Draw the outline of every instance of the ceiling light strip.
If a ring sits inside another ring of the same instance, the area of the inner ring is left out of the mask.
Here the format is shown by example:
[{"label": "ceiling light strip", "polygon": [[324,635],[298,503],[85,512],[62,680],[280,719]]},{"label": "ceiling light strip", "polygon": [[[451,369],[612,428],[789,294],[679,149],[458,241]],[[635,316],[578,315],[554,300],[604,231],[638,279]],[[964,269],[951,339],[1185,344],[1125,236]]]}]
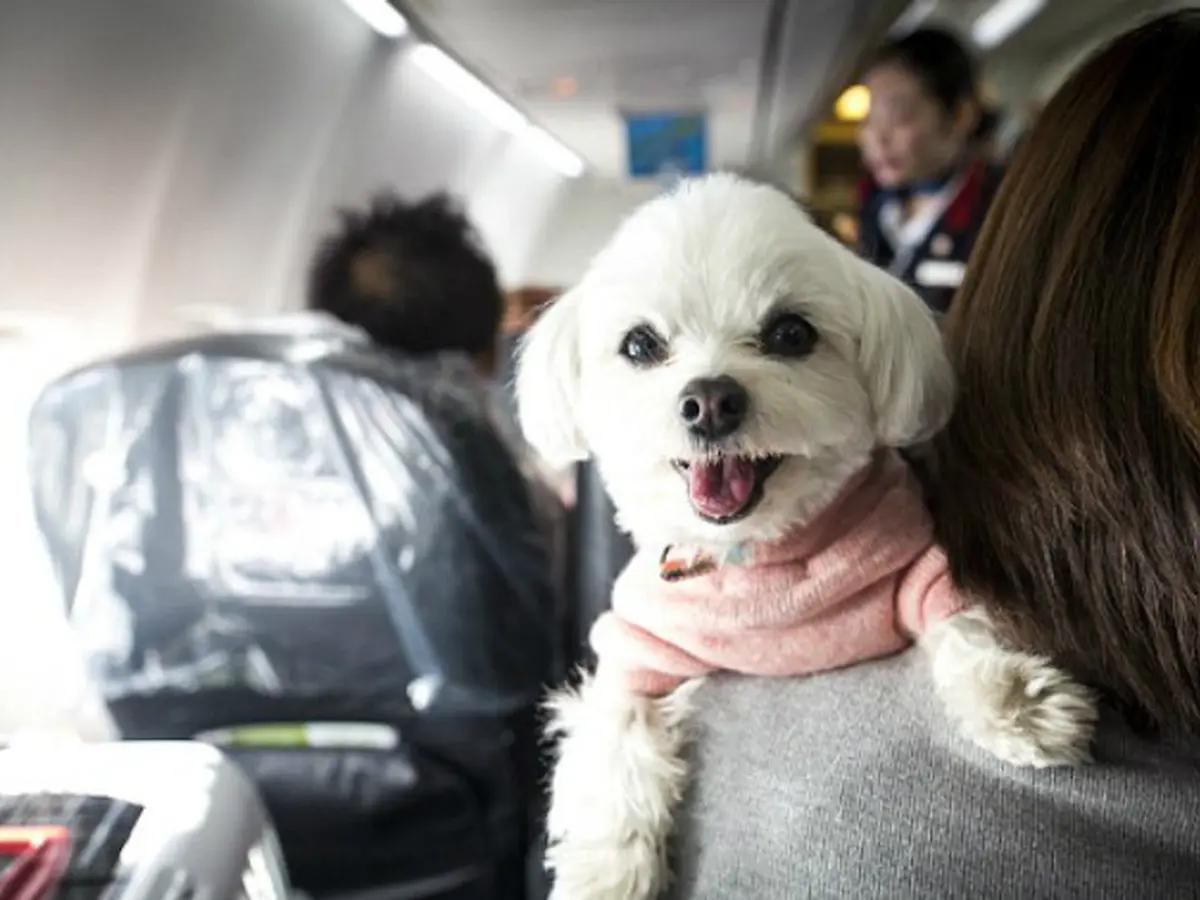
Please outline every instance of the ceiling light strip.
[{"label": "ceiling light strip", "polygon": [[439,48],[427,43],[418,46],[412,50],[412,61],[428,75],[458,96],[461,100],[504,131],[527,142],[540,157],[567,177],[576,178],[583,174],[586,165],[580,156],[548,132],[530,122],[524,114]]},{"label": "ceiling light strip", "polygon": [[999,0],[977,18],[971,28],[971,36],[976,45],[985,50],[999,46],[1041,12],[1046,4],[1046,0]]},{"label": "ceiling light strip", "polygon": [[343,0],[344,4],[352,10],[378,33],[386,37],[394,39],[401,37],[409,31],[408,23],[402,14],[387,0]]}]

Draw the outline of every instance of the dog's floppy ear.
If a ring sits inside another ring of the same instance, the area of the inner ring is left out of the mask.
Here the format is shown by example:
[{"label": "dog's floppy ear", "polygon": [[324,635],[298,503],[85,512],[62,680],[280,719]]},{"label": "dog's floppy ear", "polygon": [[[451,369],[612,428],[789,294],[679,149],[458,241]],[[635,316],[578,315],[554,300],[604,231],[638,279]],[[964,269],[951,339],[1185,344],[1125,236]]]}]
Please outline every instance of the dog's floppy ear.
[{"label": "dog's floppy ear", "polygon": [[863,323],[860,347],[860,364],[874,410],[876,439],[881,446],[902,447],[919,443],[935,435],[948,420],[954,401],[954,378],[938,325],[923,301],[909,288],[893,277],[863,261],[857,261],[862,273]]},{"label": "dog's floppy ear", "polygon": [[579,337],[577,314],[579,303],[577,289],[558,298],[539,317],[522,342],[516,374],[516,392],[519,420],[526,438],[535,451],[552,465],[564,465],[586,458],[587,450],[576,417],[580,376]]}]

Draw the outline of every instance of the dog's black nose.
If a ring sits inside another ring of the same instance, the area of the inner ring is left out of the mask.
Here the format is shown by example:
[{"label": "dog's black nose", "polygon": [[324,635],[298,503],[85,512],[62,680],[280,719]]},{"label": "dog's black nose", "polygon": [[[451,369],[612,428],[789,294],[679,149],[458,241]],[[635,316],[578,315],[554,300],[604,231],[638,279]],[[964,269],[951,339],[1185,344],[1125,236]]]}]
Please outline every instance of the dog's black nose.
[{"label": "dog's black nose", "polygon": [[737,432],[744,422],[749,410],[750,402],[748,393],[739,382],[727,375],[710,379],[695,379],[684,387],[679,399],[679,415],[684,424],[694,436],[710,441],[720,440]]}]

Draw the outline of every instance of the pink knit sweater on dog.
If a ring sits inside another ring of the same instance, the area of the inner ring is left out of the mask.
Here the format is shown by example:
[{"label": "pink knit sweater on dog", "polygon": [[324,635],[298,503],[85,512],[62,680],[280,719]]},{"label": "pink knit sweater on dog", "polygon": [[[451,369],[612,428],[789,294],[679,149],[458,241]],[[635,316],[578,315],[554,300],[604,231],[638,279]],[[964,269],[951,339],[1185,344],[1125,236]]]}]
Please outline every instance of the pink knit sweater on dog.
[{"label": "pink knit sweater on dog", "polygon": [[635,692],[660,697],[690,679],[720,670],[760,676],[795,676],[833,669],[900,651],[933,622],[953,614],[963,606],[949,579],[946,557],[932,542],[932,525],[920,491],[908,467],[892,453],[882,453],[846,486],[839,498],[806,527],[778,541],[741,548],[722,564],[667,548],[658,567],[647,553],[639,553],[616,581],[611,609],[594,626],[590,640],[600,659],[599,677],[616,677]]}]

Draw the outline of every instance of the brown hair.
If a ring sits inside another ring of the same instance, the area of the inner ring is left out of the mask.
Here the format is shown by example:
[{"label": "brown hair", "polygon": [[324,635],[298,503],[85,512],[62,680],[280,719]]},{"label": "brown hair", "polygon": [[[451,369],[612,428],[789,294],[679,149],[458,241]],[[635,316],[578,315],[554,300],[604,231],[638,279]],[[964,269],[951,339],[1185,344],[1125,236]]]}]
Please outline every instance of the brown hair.
[{"label": "brown hair", "polygon": [[502,325],[502,332],[506,334],[521,334],[528,330],[548,304],[562,293],[561,289],[542,286],[524,286],[506,293],[505,314]]},{"label": "brown hair", "polygon": [[1049,103],[1007,175],[975,249],[968,274],[946,324],[947,341],[960,377],[960,405],[935,445],[937,526],[957,583],[987,604],[1014,645],[1049,655],[1145,721],[1171,731],[1200,735],[1200,98],[1200,16],[1195,11],[1162,17],[1113,41],[1081,67]]}]

